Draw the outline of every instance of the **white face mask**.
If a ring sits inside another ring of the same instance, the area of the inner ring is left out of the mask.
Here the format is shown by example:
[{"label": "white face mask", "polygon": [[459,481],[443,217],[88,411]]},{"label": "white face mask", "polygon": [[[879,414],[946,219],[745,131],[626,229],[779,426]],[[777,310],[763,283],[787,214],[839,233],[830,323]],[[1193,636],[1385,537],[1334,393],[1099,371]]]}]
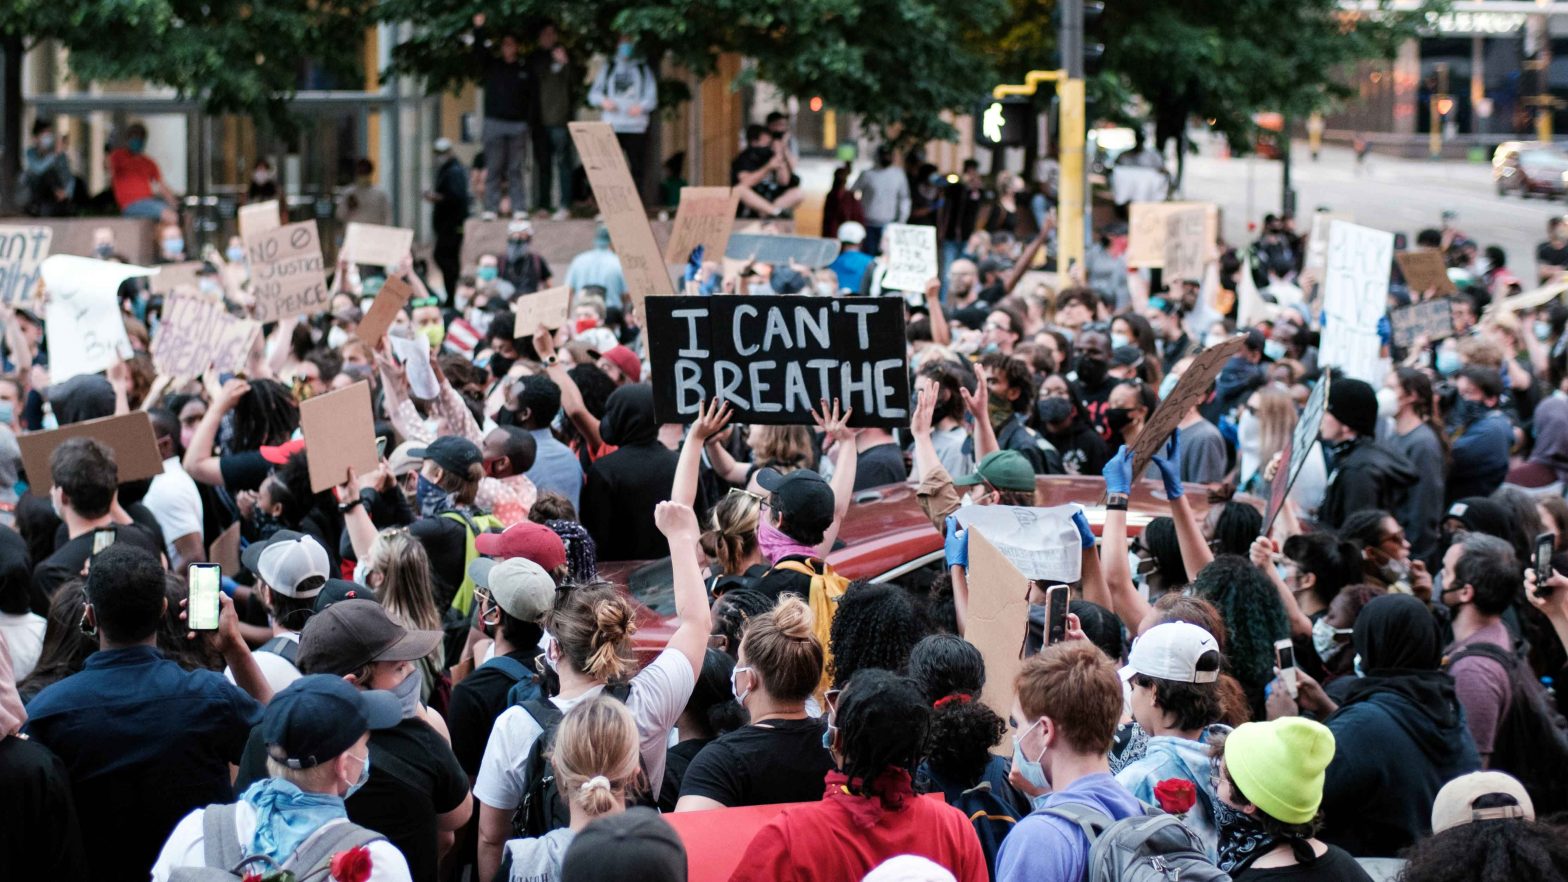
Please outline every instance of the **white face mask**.
[{"label": "white face mask", "polygon": [[329,330],[326,337],[326,341],[329,347],[336,349],[342,346],[349,336],[345,330],[335,324]]},{"label": "white face mask", "polygon": [[1376,394],[1378,405],[1378,416],[1385,418],[1392,418],[1396,416],[1400,408],[1399,395],[1395,390],[1384,386],[1378,390]]}]

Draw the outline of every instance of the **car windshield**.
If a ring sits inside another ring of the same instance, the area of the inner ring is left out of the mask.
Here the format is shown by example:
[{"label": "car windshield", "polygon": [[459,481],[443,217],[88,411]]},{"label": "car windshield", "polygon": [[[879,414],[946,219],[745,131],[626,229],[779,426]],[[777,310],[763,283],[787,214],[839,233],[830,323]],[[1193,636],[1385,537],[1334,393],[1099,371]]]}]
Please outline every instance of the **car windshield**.
[{"label": "car windshield", "polygon": [[673,573],[670,559],[667,557],[648,562],[631,571],[626,577],[628,592],[637,600],[661,616],[674,616],[676,612],[673,595]]},{"label": "car windshield", "polygon": [[1538,166],[1551,166],[1568,167],[1568,155],[1548,150],[1531,150],[1522,154],[1521,161]]}]

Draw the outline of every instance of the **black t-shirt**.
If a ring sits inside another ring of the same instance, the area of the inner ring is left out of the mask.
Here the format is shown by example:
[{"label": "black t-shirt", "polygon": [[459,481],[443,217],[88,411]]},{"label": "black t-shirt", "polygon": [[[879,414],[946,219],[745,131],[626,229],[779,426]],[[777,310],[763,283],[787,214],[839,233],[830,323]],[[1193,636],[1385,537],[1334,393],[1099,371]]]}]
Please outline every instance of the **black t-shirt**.
[{"label": "black t-shirt", "polygon": [[[61,584],[79,576],[93,549],[95,531],[90,531],[62,544],[51,555],[36,566],[33,573],[33,608],[42,615],[46,615],[49,601]],[[156,538],[137,525],[114,525],[117,543],[124,542],[143,548],[156,556],[161,556],[165,550]],[[39,602],[43,602],[43,610],[38,609]]]},{"label": "black t-shirt", "polygon": [[821,745],[825,722],[810,717],[799,720],[771,720],[746,726],[720,737],[703,749],[692,762],[682,783],[681,795],[706,797],[729,807],[815,801],[822,798],[825,774],[833,768],[832,755]]},{"label": "black t-shirt", "polygon": [[[785,593],[793,593],[809,603],[810,590],[812,577],[792,569],[786,569],[776,566],[765,573],[755,584],[755,589],[768,596],[775,602]],[[801,555],[788,555],[778,560],[778,565],[788,561],[809,561]],[[813,570],[820,571],[817,566],[812,566]]]},{"label": "black t-shirt", "polygon": [[38,742],[14,737],[0,738],[0,818],[7,819],[0,827],[0,879],[14,880],[45,879],[66,882],[85,882],[90,876],[81,841],[68,774],[62,761]]},{"label": "black t-shirt", "polygon": [[[477,777],[485,749],[496,719],[508,706],[507,695],[518,681],[507,674],[496,664],[484,663],[452,688],[446,718],[452,741],[452,750],[466,774],[473,778]],[[522,664],[526,671],[535,672],[534,660],[540,651],[536,646],[508,653],[508,657]]]},{"label": "black t-shirt", "polygon": [[903,482],[908,479],[908,471],[904,461],[902,450],[897,444],[889,442],[871,447],[859,453],[857,459],[856,479],[853,487],[854,491]]},{"label": "black t-shirt", "polygon": [[702,750],[715,739],[707,738],[693,738],[681,742],[667,750],[665,770],[658,808],[663,812],[674,812],[683,781],[691,763]]},{"label": "black t-shirt", "polygon": [[1244,869],[1232,875],[1234,879],[1249,882],[1347,882],[1371,882],[1371,878],[1350,854],[1330,844],[1327,851],[1311,863],[1284,867]]},{"label": "black t-shirt", "polygon": [[1561,246],[1555,246],[1549,241],[1540,243],[1536,251],[1537,264],[1561,267],[1568,267],[1568,242]]},{"label": "black t-shirt", "polygon": [[258,450],[238,453],[219,456],[219,466],[225,488],[233,495],[245,490],[257,490],[273,469],[273,465],[264,458]]},{"label": "black t-shirt", "polygon": [[[406,719],[393,729],[372,732],[369,745],[371,773],[365,786],[345,801],[349,820],[382,834],[404,854],[414,882],[436,882],[438,860],[436,819],[440,815],[453,810],[470,797],[467,777],[445,740],[427,724],[417,719]],[[235,787],[238,794],[255,781],[267,777],[265,748],[258,727],[253,730],[242,759]]]}]

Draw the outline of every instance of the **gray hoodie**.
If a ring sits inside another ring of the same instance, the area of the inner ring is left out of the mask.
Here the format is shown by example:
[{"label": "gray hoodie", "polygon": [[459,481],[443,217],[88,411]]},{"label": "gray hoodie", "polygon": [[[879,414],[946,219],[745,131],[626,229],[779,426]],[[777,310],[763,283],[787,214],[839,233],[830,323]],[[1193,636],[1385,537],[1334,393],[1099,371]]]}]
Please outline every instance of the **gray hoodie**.
[{"label": "gray hoodie", "polygon": [[[648,64],[639,58],[623,58],[613,54],[600,69],[595,77],[589,92],[589,103],[596,108],[600,108],[603,121],[609,123],[616,133],[644,134],[648,128],[650,115],[657,108],[657,78]],[[602,110],[605,99],[615,102],[615,110]],[[634,105],[640,105],[640,113],[633,115],[627,109]]]},{"label": "gray hoodie", "polygon": [[509,840],[506,844],[506,853],[510,860],[508,875],[509,882],[559,882],[565,853],[576,835],[570,828],[560,828],[549,832],[540,837]]}]

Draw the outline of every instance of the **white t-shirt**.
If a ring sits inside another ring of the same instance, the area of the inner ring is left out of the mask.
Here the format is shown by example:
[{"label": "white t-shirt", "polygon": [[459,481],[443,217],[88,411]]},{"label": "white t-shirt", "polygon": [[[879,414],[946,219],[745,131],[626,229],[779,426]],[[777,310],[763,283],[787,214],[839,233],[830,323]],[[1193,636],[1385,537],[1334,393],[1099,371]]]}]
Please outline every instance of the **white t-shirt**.
[{"label": "white t-shirt", "polygon": [[[167,882],[173,869],[183,867],[204,867],[205,863],[203,820],[205,808],[195,810],[180,821],[165,843],[151,872],[152,882]],[[411,875],[405,859],[400,851],[387,840],[377,840],[368,845],[372,866],[369,882],[411,882]],[[237,804],[235,815],[236,831],[242,850],[248,847],[255,833],[256,817],[254,806],[242,801]],[[339,819],[329,824],[343,823]]]},{"label": "white t-shirt", "polygon": [[[688,701],[695,686],[694,670],[688,659],[678,651],[667,648],[651,663],[633,678],[626,704],[635,718],[639,735],[641,759],[656,798],[662,781],[669,733]],[[498,717],[490,735],[473,792],[484,805],[510,812],[521,804],[531,777],[527,760],[535,740],[543,733],[541,728],[524,707],[512,706]],[[549,699],[564,713],[579,703],[601,693],[604,686],[597,686],[571,699]]]},{"label": "white t-shirt", "polygon": [[168,544],[166,551],[171,561],[175,560],[174,541],[192,533],[202,535],[204,527],[203,507],[197,486],[194,481],[184,470],[177,458],[164,460],[163,473],[153,479],[142,503],[151,511],[159,525]]},{"label": "white t-shirt", "polygon": [[[259,649],[252,652],[253,659],[275,694],[302,677],[302,673],[283,656],[271,651],[263,651]],[[283,632],[279,636],[298,646],[299,636],[296,632]],[[225,667],[224,676],[231,682],[236,682],[231,668]]]},{"label": "white t-shirt", "polygon": [[20,614],[10,614],[0,613],[0,633],[8,650],[14,673],[15,680],[19,682],[28,676],[35,668],[40,655],[47,622],[42,616],[29,612]]}]

